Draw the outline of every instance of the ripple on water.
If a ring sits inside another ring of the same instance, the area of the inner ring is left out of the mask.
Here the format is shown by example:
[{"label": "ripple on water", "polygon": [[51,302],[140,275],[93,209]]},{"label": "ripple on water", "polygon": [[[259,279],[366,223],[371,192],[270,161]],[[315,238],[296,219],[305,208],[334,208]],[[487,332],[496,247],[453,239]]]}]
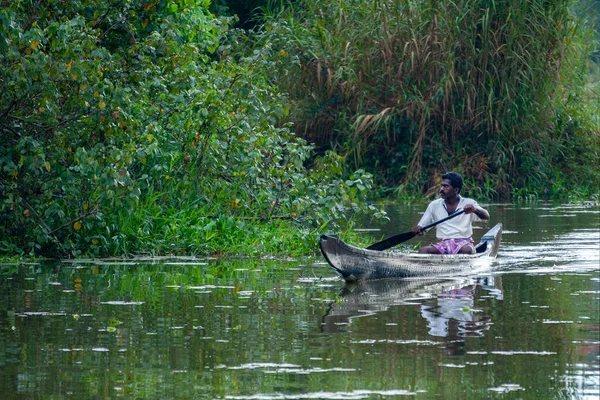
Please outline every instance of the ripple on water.
[{"label": "ripple on water", "polygon": [[223,365],[216,367],[220,369],[239,370],[247,370],[262,369],[266,374],[281,373],[308,374],[313,373],[336,372],[353,372],[358,371],[354,368],[342,368],[336,367],[327,369],[318,367],[314,368],[304,368],[299,365],[288,363],[251,363],[247,364],[243,364],[238,366],[227,366]]},{"label": "ripple on water", "polygon": [[27,311],[29,312],[15,313],[16,316],[26,317],[29,316],[64,316],[68,315],[64,312],[56,312],[36,311]]},{"label": "ripple on water", "polygon": [[586,269],[597,269],[600,256],[600,249],[597,242],[600,238],[600,231],[596,229],[583,228],[555,236],[549,241],[532,241],[527,245],[506,245],[502,247],[499,257],[499,260],[503,267],[521,266],[525,266],[529,267],[532,263],[542,263],[545,265],[552,263],[565,264],[572,268],[576,266]]},{"label": "ripple on water", "polygon": [[203,285],[199,286],[186,286],[186,289],[193,290],[215,289],[235,289],[235,286],[225,285]]},{"label": "ripple on water", "polygon": [[492,387],[487,390],[492,391],[501,393],[505,393],[520,390],[525,390],[524,388],[517,384],[506,383],[497,387]]},{"label": "ripple on water", "polygon": [[298,278],[298,282],[304,283],[325,282],[334,282],[339,283],[339,279],[341,279],[337,276],[332,276],[330,277],[304,277]]},{"label": "ripple on water", "polygon": [[306,393],[286,394],[270,393],[247,395],[249,396],[238,395],[234,396],[230,395],[225,396],[226,399],[253,400],[269,400],[292,399],[315,399],[346,400],[352,400],[367,399],[377,395],[382,396],[413,396],[417,394],[416,392],[398,389],[396,390],[358,390],[347,392],[327,392],[323,391]]},{"label": "ripple on water", "polygon": [[444,344],[443,342],[428,340],[406,339],[407,340],[383,339],[380,340],[368,339],[357,341],[350,341],[350,343],[355,344],[367,344],[382,343],[403,344],[407,344],[421,346],[438,346]]},{"label": "ripple on water", "polygon": [[490,354],[510,356],[513,355],[542,355],[544,356],[549,355],[553,355],[557,354],[556,352],[542,351],[529,351],[515,350],[513,351],[489,351],[491,352],[483,351],[467,351],[466,355],[467,354],[472,355],[485,355]]},{"label": "ripple on water", "polygon": [[575,387],[578,397],[576,398],[591,399],[596,400],[600,398],[600,369],[598,364],[591,364],[580,363],[572,365],[567,364],[567,366],[572,367],[571,371],[563,377],[564,380],[567,385]]}]

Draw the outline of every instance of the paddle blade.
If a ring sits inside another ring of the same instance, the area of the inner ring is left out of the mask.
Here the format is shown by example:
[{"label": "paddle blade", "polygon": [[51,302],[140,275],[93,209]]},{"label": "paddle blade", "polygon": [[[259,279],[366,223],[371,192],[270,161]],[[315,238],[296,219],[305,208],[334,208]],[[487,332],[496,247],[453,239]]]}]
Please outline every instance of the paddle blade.
[{"label": "paddle blade", "polygon": [[398,234],[390,237],[379,242],[377,242],[366,248],[372,250],[376,250],[380,251],[388,249],[411,239],[416,235],[410,230],[409,232]]}]

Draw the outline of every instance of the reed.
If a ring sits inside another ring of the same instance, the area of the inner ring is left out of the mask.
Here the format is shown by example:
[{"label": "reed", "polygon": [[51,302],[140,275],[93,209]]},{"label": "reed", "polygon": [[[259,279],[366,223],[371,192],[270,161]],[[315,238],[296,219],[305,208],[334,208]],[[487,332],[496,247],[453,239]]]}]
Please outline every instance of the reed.
[{"label": "reed", "polygon": [[[393,186],[417,182],[427,187],[427,177],[451,168],[475,177],[478,184],[485,185],[484,171],[498,178],[498,184],[489,193],[506,194],[509,186],[522,183],[541,155],[546,158],[543,178],[556,173],[554,162],[556,142],[564,139],[557,124],[557,112],[573,93],[582,93],[589,56],[597,44],[589,28],[571,12],[572,0],[558,0],[550,2],[501,0],[491,1],[467,0],[443,1],[358,0],[350,2],[339,0],[299,1],[268,22],[271,41],[276,34],[285,38],[290,59],[278,80],[298,106],[293,116],[298,134],[320,145],[334,147],[346,154],[349,168],[366,167],[379,178],[381,184]],[[586,147],[599,142],[598,120],[577,132],[586,139],[580,144]],[[581,121],[589,121],[589,115],[579,114]],[[598,154],[585,154],[598,161]]]}]

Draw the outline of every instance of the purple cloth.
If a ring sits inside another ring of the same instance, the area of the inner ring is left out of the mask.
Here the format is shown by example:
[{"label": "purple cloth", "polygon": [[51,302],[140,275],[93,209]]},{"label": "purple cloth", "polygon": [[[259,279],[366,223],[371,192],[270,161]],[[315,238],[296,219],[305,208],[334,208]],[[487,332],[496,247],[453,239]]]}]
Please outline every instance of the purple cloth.
[{"label": "purple cloth", "polygon": [[442,254],[458,254],[462,247],[466,245],[473,245],[474,243],[473,238],[458,238],[456,239],[446,239],[431,245],[434,247]]}]

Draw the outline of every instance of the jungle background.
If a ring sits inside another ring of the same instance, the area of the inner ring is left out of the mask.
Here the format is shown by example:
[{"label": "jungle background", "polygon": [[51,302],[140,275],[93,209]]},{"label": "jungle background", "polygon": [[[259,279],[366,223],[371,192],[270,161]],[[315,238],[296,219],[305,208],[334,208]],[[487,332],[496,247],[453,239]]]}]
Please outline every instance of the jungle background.
[{"label": "jungle background", "polygon": [[446,0],[298,0],[290,1],[192,0],[104,1],[18,0],[0,2],[0,254],[10,257],[33,256],[57,257],[90,256],[257,254],[306,254],[315,251],[316,237],[325,229],[344,229],[356,212],[386,218],[375,200],[424,201],[436,194],[441,174],[453,169],[466,177],[466,194],[481,200],[518,201],[528,200],[597,201],[600,189],[599,2],[583,0]]}]

